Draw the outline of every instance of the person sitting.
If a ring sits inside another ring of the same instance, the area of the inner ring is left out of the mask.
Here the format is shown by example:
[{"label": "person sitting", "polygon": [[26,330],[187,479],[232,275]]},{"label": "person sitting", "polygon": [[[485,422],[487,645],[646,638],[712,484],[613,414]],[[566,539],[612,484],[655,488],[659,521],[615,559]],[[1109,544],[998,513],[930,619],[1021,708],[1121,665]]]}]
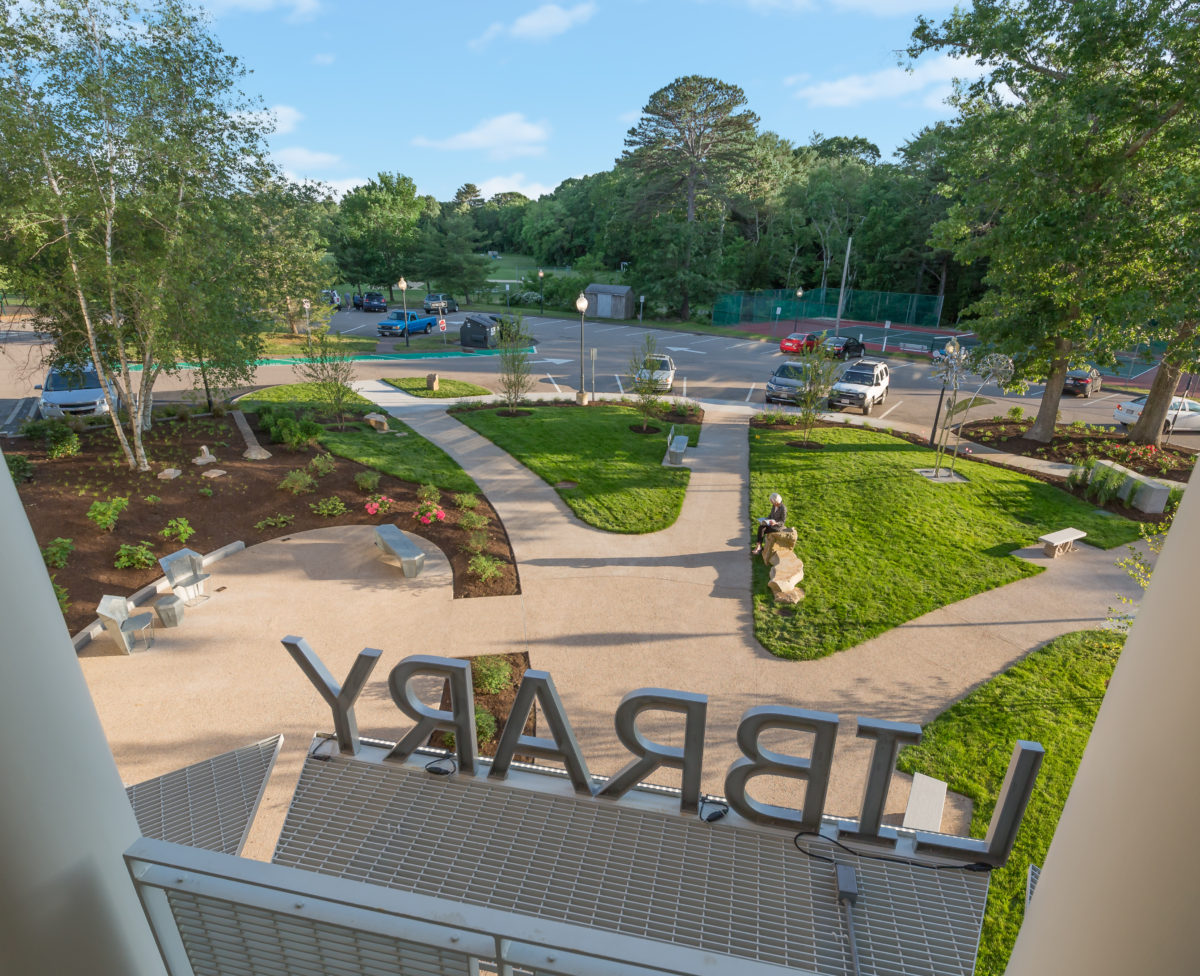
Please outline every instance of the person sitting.
[{"label": "person sitting", "polygon": [[762,552],[764,536],[768,533],[785,527],[787,509],[780,494],[774,492],[770,497],[772,507],[769,515],[765,518],[758,519],[756,542],[752,550],[752,554],[758,554]]}]

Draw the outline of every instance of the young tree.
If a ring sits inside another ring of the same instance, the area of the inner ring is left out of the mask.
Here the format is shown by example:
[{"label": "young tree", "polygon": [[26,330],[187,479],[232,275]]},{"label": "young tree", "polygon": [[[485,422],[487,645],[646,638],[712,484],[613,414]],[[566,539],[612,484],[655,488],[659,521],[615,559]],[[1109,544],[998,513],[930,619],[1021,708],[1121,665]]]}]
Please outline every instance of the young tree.
[{"label": "young tree", "polygon": [[313,329],[307,334],[305,358],[294,366],[294,371],[302,381],[312,383],[317,387],[318,394],[330,413],[336,420],[340,429],[345,426],[346,405],[354,394],[350,384],[354,375],[354,362],[350,354],[337,345],[326,329]]},{"label": "young tree", "polygon": [[827,410],[830,393],[841,372],[842,364],[830,356],[822,346],[826,334],[822,333],[818,341],[794,357],[801,382],[797,392],[796,404],[806,444],[811,442],[811,432],[821,414]]},{"label": "young tree", "polygon": [[522,400],[532,391],[534,384],[529,351],[532,339],[525,330],[522,318],[519,312],[512,321],[504,325],[500,331],[499,354],[499,376],[500,390],[510,413],[514,413]]},{"label": "young tree", "polygon": [[646,431],[649,422],[661,406],[659,392],[653,374],[659,357],[655,337],[647,332],[643,338],[642,343],[633,350],[629,363],[630,389],[634,396],[636,406],[642,417],[642,430]]}]

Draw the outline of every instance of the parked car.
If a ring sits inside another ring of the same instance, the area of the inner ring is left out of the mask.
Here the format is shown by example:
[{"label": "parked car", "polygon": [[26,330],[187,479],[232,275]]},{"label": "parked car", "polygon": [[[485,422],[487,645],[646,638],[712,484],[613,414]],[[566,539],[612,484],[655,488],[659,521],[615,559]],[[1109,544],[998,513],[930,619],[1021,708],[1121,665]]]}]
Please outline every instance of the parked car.
[{"label": "parked car", "polygon": [[386,312],[388,308],[387,304],[382,294],[378,292],[366,292],[363,298],[362,310],[366,312]]},{"label": "parked car", "polygon": [[1102,389],[1102,377],[1096,368],[1087,367],[1068,371],[1064,380],[1063,391],[1077,395],[1081,395],[1089,398]]},{"label": "parked car", "polygon": [[834,385],[830,394],[829,403],[831,408],[847,406],[861,408],[863,415],[869,415],[873,407],[884,402],[887,396],[890,382],[890,371],[887,363],[881,360],[869,359],[862,359],[847,367],[843,375]]},{"label": "parked car", "polygon": [[438,321],[437,317],[422,316],[417,311],[392,310],[387,316],[377,322],[377,335],[382,336],[403,336],[407,334],[420,333],[428,335],[433,328],[437,326]]},{"label": "parked car", "polygon": [[641,369],[636,371],[633,378],[636,384],[649,382],[656,391],[669,393],[673,385],[676,369],[672,357],[656,354],[645,359]]},{"label": "parked car", "polygon": [[766,383],[765,398],[768,403],[773,401],[799,403],[801,393],[807,383],[808,367],[805,363],[790,361],[778,365]]},{"label": "parked car", "polygon": [[441,293],[431,293],[425,295],[423,305],[425,313],[439,312],[443,313],[459,311],[459,307],[452,295]]},{"label": "parked car", "polygon": [[786,353],[797,353],[809,351],[814,348],[820,339],[820,335],[816,333],[807,333],[797,332],[789,335],[780,341],[780,351]]},{"label": "parked car", "polygon": [[322,290],[322,297],[325,302],[340,312],[343,307],[343,297],[335,290]]},{"label": "parked car", "polygon": [[825,339],[822,344],[822,348],[830,355],[839,360],[848,360],[860,357],[866,352],[864,343],[852,336],[832,336]]},{"label": "parked car", "polygon": [[[1188,398],[1175,396],[1172,400],[1163,427],[1164,434],[1176,430],[1191,430],[1200,429],[1200,403]],[[1127,403],[1118,404],[1114,412],[1114,418],[1122,427],[1126,429],[1140,418],[1148,397],[1143,395]]]},{"label": "parked car", "polygon": [[120,400],[111,382],[107,381],[102,382],[93,364],[89,362],[82,366],[59,366],[51,368],[43,383],[34,388],[42,392],[38,404],[39,415],[44,418],[59,418],[67,416],[101,416],[109,413],[109,408],[104,396],[104,388],[106,384],[112,400],[119,408]]}]

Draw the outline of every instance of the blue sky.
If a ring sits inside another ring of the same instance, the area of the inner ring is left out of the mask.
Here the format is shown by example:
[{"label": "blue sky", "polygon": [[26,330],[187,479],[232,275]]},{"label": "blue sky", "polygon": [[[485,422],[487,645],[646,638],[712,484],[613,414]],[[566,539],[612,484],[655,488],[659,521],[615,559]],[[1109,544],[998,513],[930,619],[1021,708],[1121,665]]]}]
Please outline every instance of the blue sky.
[{"label": "blue sky", "polygon": [[953,78],[975,73],[969,64],[927,55],[910,75],[897,65],[917,15],[944,16],[953,5],[936,0],[702,0],[497,0],[488,4],[474,0],[204,0],[219,40],[253,71],[244,86],[275,111],[279,129],[269,140],[275,160],[292,176],[322,180],[341,192],[386,170],[412,177],[421,193],[447,200],[462,183],[475,182],[487,195],[514,189],[536,198],[566,178],[610,169],[649,94],[684,74],[709,75],[742,87],[762,126],[800,144],[813,134],[866,136],[880,146],[885,158],[922,126],[953,115],[943,103]]}]

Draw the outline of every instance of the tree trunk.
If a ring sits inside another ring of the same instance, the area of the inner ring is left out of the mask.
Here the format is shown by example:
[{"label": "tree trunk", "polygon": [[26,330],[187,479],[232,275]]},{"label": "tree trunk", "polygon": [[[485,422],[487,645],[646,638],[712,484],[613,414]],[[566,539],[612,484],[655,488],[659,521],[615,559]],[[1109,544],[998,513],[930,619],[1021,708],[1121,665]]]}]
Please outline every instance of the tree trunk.
[{"label": "tree trunk", "polygon": [[1064,338],[1054,339],[1054,356],[1051,362],[1051,368],[1036,419],[1025,436],[1029,439],[1041,443],[1049,443],[1054,435],[1063,384],[1069,363],[1068,357],[1072,347],[1071,340]]},{"label": "tree trunk", "polygon": [[1200,322],[1190,321],[1181,324],[1177,333],[1159,365],[1140,418],[1129,431],[1128,440],[1134,443],[1159,445],[1162,439],[1164,422],[1168,419],[1172,398],[1178,386],[1184,367],[1171,353],[1190,348]]}]

